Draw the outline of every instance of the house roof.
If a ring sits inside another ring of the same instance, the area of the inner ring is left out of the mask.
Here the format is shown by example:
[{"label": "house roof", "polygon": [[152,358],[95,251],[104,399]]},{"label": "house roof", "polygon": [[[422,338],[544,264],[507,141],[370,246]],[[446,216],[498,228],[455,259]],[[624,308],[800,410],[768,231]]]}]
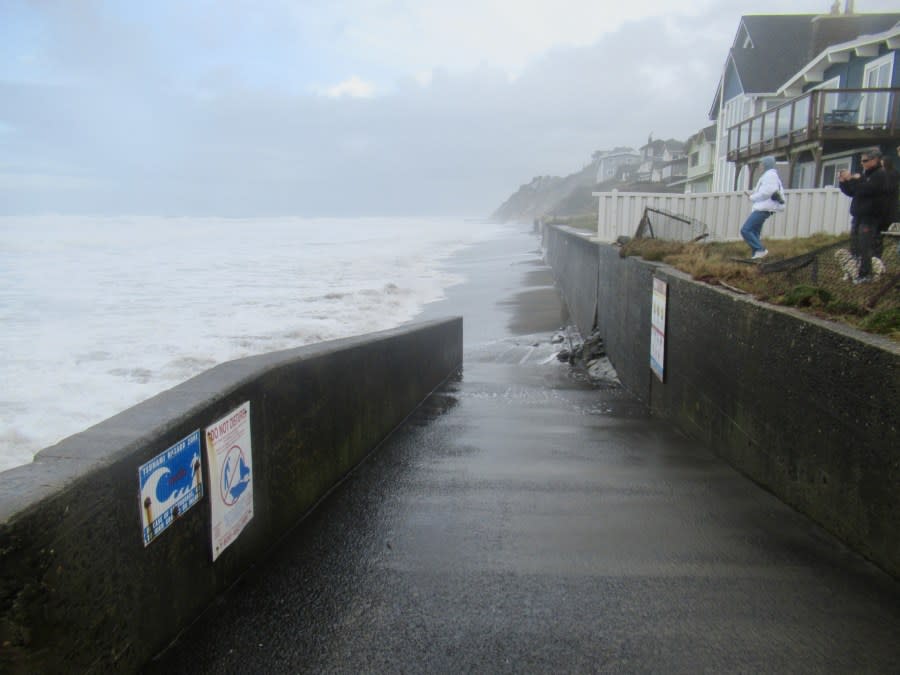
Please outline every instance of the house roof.
[{"label": "house roof", "polygon": [[813,57],[829,46],[843,42],[849,41],[864,35],[882,32],[891,28],[900,20],[900,12],[889,13],[845,15],[841,16],[825,15],[816,17],[813,22],[813,40],[810,46],[809,59]]},{"label": "house roof", "polygon": [[684,142],[673,139],[664,140],[660,139],[652,140],[640,148],[642,151],[647,148],[652,148],[655,152],[655,154],[661,154],[666,150],[674,152],[679,152],[683,150],[684,146]]},{"label": "house roof", "polygon": [[848,61],[851,55],[869,52],[873,55],[877,55],[880,44],[884,43],[888,49],[900,49],[900,21],[887,30],[878,33],[859,36],[855,39],[829,46],[824,49],[796,73],[779,87],[777,94],[799,94],[805,84],[824,81],[824,71],[833,64]]},{"label": "house roof", "polygon": [[639,156],[639,153],[631,148],[623,147],[610,151],[604,151],[597,154],[597,159],[600,160],[625,156]]},{"label": "house roof", "polygon": [[[808,45],[811,37],[814,15],[764,15],[744,16],[729,54],[739,75],[745,93],[772,92],[788,77],[798,69],[809,57]],[[751,46],[744,47],[742,37],[745,33],[749,37]]]},{"label": "house roof", "polygon": [[[747,15],[742,17],[722,73],[732,64],[741,84],[742,92],[750,94],[773,94],[790,78],[827,47],[854,39],[864,34],[888,30],[900,19],[900,13],[828,15],[801,14],[785,15]],[[717,117],[724,80],[724,74],[718,86],[709,115],[711,120]]]},{"label": "house roof", "polygon": [[688,140],[685,147],[692,147],[704,143],[702,142],[714,143],[716,139],[716,125],[712,124],[700,130],[692,135]]}]

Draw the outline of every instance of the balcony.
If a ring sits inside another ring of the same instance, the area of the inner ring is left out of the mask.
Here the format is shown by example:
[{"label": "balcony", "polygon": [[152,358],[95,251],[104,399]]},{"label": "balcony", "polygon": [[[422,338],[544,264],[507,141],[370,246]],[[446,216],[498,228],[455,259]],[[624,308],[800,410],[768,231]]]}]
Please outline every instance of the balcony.
[{"label": "balcony", "polygon": [[900,88],[870,88],[866,89],[816,89],[728,128],[727,161],[746,163],[766,155],[785,154],[795,150],[817,147],[828,152],[830,147],[834,151],[866,145],[874,145],[897,138],[900,114]]}]

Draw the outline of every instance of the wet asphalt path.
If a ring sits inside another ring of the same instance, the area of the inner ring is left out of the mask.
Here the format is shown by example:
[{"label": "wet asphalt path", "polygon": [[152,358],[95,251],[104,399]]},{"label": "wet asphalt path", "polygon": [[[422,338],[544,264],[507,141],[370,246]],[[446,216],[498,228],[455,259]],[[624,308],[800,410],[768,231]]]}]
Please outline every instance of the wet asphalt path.
[{"label": "wet asphalt path", "polygon": [[525,230],[501,241],[486,243],[454,257],[453,265],[469,282],[450,289],[446,300],[429,307],[424,318],[463,313],[466,348],[463,374],[435,394],[264,561],[251,571],[147,670],[156,673],[900,673],[900,586],[704,449],[655,418],[615,383],[590,386],[554,358],[553,333],[565,323],[565,312],[539,255],[537,238]]}]

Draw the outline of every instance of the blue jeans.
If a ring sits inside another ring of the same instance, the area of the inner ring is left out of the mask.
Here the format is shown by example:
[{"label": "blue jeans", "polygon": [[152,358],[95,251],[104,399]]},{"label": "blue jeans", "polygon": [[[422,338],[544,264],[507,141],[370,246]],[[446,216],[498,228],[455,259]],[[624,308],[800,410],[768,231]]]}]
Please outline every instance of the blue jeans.
[{"label": "blue jeans", "polygon": [[760,237],[763,224],[768,217],[772,215],[770,211],[752,211],[741,228],[740,232],[742,237],[750,247],[753,253],[765,249],[760,240]]}]

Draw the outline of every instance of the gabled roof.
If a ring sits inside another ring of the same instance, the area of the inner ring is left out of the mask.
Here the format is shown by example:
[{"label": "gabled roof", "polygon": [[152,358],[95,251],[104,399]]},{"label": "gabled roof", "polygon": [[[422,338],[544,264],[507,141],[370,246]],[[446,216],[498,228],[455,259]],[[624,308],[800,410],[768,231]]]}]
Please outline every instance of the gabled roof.
[{"label": "gabled roof", "polygon": [[[734,41],[727,57],[723,74],[731,64],[745,94],[773,94],[808,62],[829,46],[857,38],[861,35],[890,29],[900,18],[900,13],[880,14],[829,15],[800,14],[786,15],[748,15],[742,17]],[[724,73],[718,86],[709,115],[710,119],[716,119],[725,78]]]},{"label": "gabled roof", "polygon": [[693,147],[704,142],[714,143],[716,139],[716,125],[712,124],[698,131],[691,136],[686,143],[686,147]]},{"label": "gabled roof", "polygon": [[810,59],[829,46],[843,42],[849,41],[861,36],[885,31],[894,26],[900,19],[900,12],[893,13],[861,14],[839,16],[827,15],[820,16],[814,19],[814,33],[809,55]]},{"label": "gabled roof", "polygon": [[651,148],[656,152],[653,154],[660,154],[667,150],[675,152],[679,152],[683,150],[684,146],[684,142],[673,139],[664,140],[660,139],[652,140],[640,148],[641,151],[647,148]]},{"label": "gabled roof", "polygon": [[610,151],[601,151],[596,154],[596,158],[599,160],[625,156],[639,156],[638,152],[632,148],[628,147],[618,147]]},{"label": "gabled roof", "polygon": [[828,46],[796,73],[779,87],[777,93],[786,95],[790,93],[799,94],[803,86],[809,83],[823,82],[825,70],[835,63],[848,61],[852,55],[864,55],[874,56],[878,54],[879,47],[883,43],[890,50],[900,49],[900,21],[887,30],[878,33],[867,35],[862,35],[852,40]]},{"label": "gabled roof", "polygon": [[759,15],[742,17],[738,35],[745,31],[752,41],[752,46],[746,47],[741,44],[733,44],[729,54],[739,75],[745,93],[772,92],[808,59],[814,15]]}]

